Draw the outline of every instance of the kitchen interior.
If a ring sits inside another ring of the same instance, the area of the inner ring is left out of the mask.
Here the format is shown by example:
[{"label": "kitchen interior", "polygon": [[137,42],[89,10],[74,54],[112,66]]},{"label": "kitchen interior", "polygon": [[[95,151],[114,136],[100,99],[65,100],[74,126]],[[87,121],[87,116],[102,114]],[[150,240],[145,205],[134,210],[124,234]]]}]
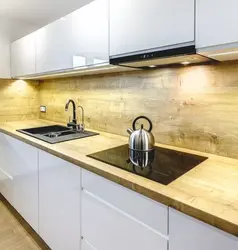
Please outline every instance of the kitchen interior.
[{"label": "kitchen interior", "polygon": [[238,62],[237,1],[233,0],[146,0],[60,0],[56,1],[4,0],[0,7],[0,217],[0,250],[24,249],[86,250],[238,250],[238,118],[237,114],[238,92]]}]

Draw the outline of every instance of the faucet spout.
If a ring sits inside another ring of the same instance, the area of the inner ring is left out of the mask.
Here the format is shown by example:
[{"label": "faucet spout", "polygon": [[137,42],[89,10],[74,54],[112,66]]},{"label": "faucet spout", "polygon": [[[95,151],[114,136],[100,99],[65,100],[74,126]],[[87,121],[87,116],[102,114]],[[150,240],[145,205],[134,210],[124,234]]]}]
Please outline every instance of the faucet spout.
[{"label": "faucet spout", "polygon": [[84,118],[84,108],[80,105],[77,107],[80,108],[82,112],[81,120],[82,122],[81,126],[81,130],[84,131],[85,127]]},{"label": "faucet spout", "polygon": [[66,104],[65,107],[65,111],[68,111],[69,105],[71,103],[73,107],[73,118],[72,122],[76,124],[77,124],[76,113],[76,107],[75,102],[71,99],[69,99]]}]

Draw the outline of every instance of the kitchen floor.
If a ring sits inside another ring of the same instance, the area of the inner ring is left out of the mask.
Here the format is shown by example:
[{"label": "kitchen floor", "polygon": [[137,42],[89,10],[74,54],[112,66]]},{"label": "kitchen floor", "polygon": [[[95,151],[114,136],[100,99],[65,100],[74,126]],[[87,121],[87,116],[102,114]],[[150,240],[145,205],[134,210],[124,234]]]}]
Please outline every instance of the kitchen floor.
[{"label": "kitchen floor", "polygon": [[0,249],[3,250],[50,250],[45,244],[29,226],[18,214],[0,195]]}]

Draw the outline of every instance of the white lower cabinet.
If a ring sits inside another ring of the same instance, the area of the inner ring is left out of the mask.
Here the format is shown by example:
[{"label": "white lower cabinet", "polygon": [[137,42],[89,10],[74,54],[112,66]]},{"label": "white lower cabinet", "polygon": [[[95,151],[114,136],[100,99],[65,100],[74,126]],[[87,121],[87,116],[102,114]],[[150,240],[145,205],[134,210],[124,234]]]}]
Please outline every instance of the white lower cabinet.
[{"label": "white lower cabinet", "polygon": [[169,250],[238,250],[238,238],[225,232],[211,226],[184,214],[173,209],[170,209],[169,216]]},{"label": "white lower cabinet", "polygon": [[[137,202],[138,193],[133,192],[134,198],[132,195],[130,201],[126,198],[128,189],[124,188],[118,193],[111,192],[110,185],[116,185],[120,188],[118,185],[84,170],[82,172],[83,187],[82,198],[82,235],[86,242],[87,242],[94,248],[98,250],[130,250],[134,249],[139,250],[143,250],[147,249],[152,250],[167,250],[168,241],[166,235],[164,235],[160,232],[146,223],[146,222],[152,220],[145,218],[156,215],[153,213],[154,205],[151,200],[151,215],[149,210],[144,210],[140,212],[144,214],[141,221],[136,215],[132,215],[127,211],[134,209],[134,211],[141,209],[140,205],[144,205]],[[100,194],[107,193],[106,200],[102,198],[103,195],[98,196],[98,195],[87,190],[92,188],[92,183],[96,189],[97,186]],[[154,217],[155,222],[161,215],[165,215],[159,209],[155,219]],[[99,183],[104,182],[110,184],[104,186],[105,188]],[[118,203],[116,207],[113,201],[117,198]],[[88,181],[93,175],[94,183]],[[119,193],[125,191],[125,198]],[[167,227],[167,216],[165,212],[166,227]],[[164,206],[165,211],[168,209]]]},{"label": "white lower cabinet", "polygon": [[0,133],[0,191],[3,195],[11,204],[31,226],[38,233],[38,152],[36,148],[29,145],[2,133]]},{"label": "white lower cabinet", "polygon": [[80,203],[81,181],[81,170],[79,167],[43,151],[39,151],[39,234],[49,246],[53,250],[80,250],[80,240],[81,236],[80,231]]},{"label": "white lower cabinet", "polygon": [[61,159],[0,132],[0,192],[24,218],[49,246],[53,250],[202,250],[238,250],[238,238],[157,202],[156,202],[122,186],[101,177]]}]

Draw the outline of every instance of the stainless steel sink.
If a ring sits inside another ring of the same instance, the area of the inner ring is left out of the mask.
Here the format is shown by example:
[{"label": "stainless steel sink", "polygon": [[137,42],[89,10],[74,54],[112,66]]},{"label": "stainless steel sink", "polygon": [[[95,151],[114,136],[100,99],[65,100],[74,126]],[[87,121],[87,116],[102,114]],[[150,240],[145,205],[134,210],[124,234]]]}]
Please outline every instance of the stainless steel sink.
[{"label": "stainless steel sink", "polygon": [[39,127],[35,128],[23,129],[17,130],[17,131],[30,136],[49,143],[52,144],[58,143],[71,140],[79,139],[92,136],[98,135],[99,134],[94,132],[88,131],[75,131],[68,127],[57,125],[53,125],[51,126]]}]

